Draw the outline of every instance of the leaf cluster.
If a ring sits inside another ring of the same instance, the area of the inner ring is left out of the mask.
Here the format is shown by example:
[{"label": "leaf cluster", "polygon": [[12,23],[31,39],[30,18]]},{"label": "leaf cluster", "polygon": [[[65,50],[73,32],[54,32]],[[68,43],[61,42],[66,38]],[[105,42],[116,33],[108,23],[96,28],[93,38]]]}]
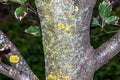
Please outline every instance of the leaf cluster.
[{"label": "leaf cluster", "polygon": [[93,16],[92,22],[92,26],[99,26],[103,28],[105,25],[118,25],[119,17],[115,16],[112,16],[111,14],[112,10],[112,6],[109,0],[105,0],[101,3],[100,4],[98,9],[99,11],[99,19],[98,19],[94,17]]}]

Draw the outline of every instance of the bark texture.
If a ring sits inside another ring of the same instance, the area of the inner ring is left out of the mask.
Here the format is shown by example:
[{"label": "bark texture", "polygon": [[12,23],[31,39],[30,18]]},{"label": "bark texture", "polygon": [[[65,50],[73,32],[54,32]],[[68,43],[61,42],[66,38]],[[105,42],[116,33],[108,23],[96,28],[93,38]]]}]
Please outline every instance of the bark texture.
[{"label": "bark texture", "polygon": [[58,79],[63,80],[67,78],[74,80],[91,80],[93,76],[93,74],[95,70],[95,60],[93,63],[92,61],[94,50],[91,46],[90,43],[89,31],[91,18],[92,12],[95,2],[95,0],[36,0],[36,4],[38,11],[38,12],[40,19],[42,31],[43,39],[43,43],[45,56],[46,76],[48,77],[45,77],[49,80],[50,77],[53,77]]},{"label": "bark texture", "polygon": [[[41,26],[43,38],[43,42],[45,57],[46,78],[46,80],[93,80],[93,76],[95,71],[105,64],[120,51],[120,30],[108,41],[98,48],[94,50],[90,43],[90,35],[89,37],[90,31],[89,33],[91,17],[92,13],[96,0],[35,0],[36,5],[37,9],[40,19]],[[19,62],[15,64],[11,63],[11,65],[7,65],[1,62],[0,63],[0,73],[1,73],[16,80],[38,80],[33,73],[19,52],[13,44],[8,40],[4,34],[0,31],[0,47],[2,47],[7,45],[11,45],[10,49],[11,53],[4,55],[8,58],[8,60],[11,55],[16,55],[20,57],[20,61]],[[1,48],[0,48],[1,51],[3,49]]]},{"label": "bark texture", "polygon": [[120,52],[120,29],[112,38],[101,46],[97,49],[96,48],[95,57],[97,61],[97,65],[96,68],[98,69],[105,64],[118,53]]},{"label": "bark texture", "polygon": [[[11,43],[2,31],[0,31],[0,50],[2,50],[4,48],[9,46],[10,51],[7,53],[0,53],[0,57],[1,59],[1,54],[2,54],[7,58],[10,63],[10,65],[7,65],[1,62],[3,61],[0,59],[0,73],[1,73],[9,77],[14,79],[15,80],[38,80],[38,79],[32,71],[24,59],[21,55],[19,51],[17,49],[12,43],[12,41]],[[18,56],[19,57],[19,61],[17,63],[11,62],[10,61],[10,56],[12,56],[13,55]]]},{"label": "bark texture", "polygon": [[95,71],[105,64],[114,56],[120,51],[120,31],[108,41],[101,46],[97,49],[93,49],[91,45],[90,44],[89,30],[90,26],[91,17],[94,5],[95,5],[96,0],[35,0],[38,12],[40,19],[41,26],[43,38],[43,42],[45,57],[46,78],[46,80],[51,80],[49,79],[56,80],[93,80],[93,76]]}]

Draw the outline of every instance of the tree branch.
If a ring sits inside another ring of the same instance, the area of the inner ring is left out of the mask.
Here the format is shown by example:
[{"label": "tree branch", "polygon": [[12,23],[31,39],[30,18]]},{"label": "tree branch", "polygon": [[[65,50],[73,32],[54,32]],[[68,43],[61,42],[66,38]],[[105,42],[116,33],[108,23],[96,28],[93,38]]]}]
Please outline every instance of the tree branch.
[{"label": "tree branch", "polygon": [[32,80],[34,79],[30,78],[29,77],[27,74],[23,73],[12,67],[1,62],[0,65],[0,73],[1,73],[15,80]]},{"label": "tree branch", "polygon": [[[9,77],[14,79],[14,76],[10,74],[10,69],[11,69],[13,68],[9,66],[4,64],[1,62],[0,65],[0,73],[5,75]],[[16,70],[15,72],[17,72]]]},{"label": "tree branch", "polygon": [[110,40],[105,43],[100,47],[97,49],[96,50],[95,54],[95,58],[97,62],[96,70],[97,68],[98,70],[101,66],[105,64],[113,57],[119,52],[120,52],[120,29]]},{"label": "tree branch", "polygon": [[[32,71],[24,59],[21,55],[19,51],[17,49],[12,43],[12,41],[11,43],[2,31],[0,31],[0,47],[4,48],[2,47],[7,46],[9,46],[10,52],[6,53],[3,53],[6,57],[8,59],[8,61],[11,55],[15,55],[19,56],[20,59],[18,63],[13,63],[9,61],[13,69],[15,69],[19,72],[23,74],[26,74],[27,76],[26,77],[33,80],[39,80],[37,78]],[[6,70],[2,69],[3,73],[2,71],[3,74],[7,72],[3,72]],[[22,80],[21,78],[20,80]],[[24,75],[24,76],[25,76],[26,75]],[[17,80],[18,80],[18,79],[17,78]],[[24,78],[24,80],[25,80],[25,79]]]},{"label": "tree branch", "polygon": [[[13,79],[17,80],[21,80],[26,79],[25,77],[27,76],[22,75],[21,77],[20,74],[21,76],[20,72],[17,70],[13,68],[12,67],[5,64],[1,62],[0,65],[0,73],[5,75]],[[24,78],[22,77],[24,76]]]}]

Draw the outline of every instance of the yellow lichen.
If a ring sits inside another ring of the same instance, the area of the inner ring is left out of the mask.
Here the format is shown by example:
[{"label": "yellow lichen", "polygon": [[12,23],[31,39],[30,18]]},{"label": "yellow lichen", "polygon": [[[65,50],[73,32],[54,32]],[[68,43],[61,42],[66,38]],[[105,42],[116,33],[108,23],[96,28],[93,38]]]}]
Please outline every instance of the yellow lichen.
[{"label": "yellow lichen", "polygon": [[79,10],[78,6],[75,6],[74,10],[77,12]]},{"label": "yellow lichen", "polygon": [[57,77],[50,74],[49,74],[47,78],[45,79],[48,80],[57,80]]},{"label": "yellow lichen", "polygon": [[71,70],[72,68],[72,66],[67,66],[67,70]]},{"label": "yellow lichen", "polygon": [[73,16],[70,12],[68,15],[69,18],[72,18]]},{"label": "yellow lichen", "polygon": [[18,55],[12,55],[9,57],[9,61],[12,63],[18,63],[20,59]]},{"label": "yellow lichen", "polygon": [[62,80],[59,78],[55,79],[58,80]]},{"label": "yellow lichen", "polygon": [[58,5],[55,4],[54,7],[54,9],[57,9]]},{"label": "yellow lichen", "polygon": [[72,35],[73,34],[69,33],[68,36],[71,37]]},{"label": "yellow lichen", "polygon": [[65,80],[71,80],[73,79],[69,76],[65,76],[64,79]]},{"label": "yellow lichen", "polygon": [[64,73],[60,72],[58,73],[56,74],[58,75],[53,75],[49,74],[47,78],[46,76],[46,80],[71,80],[73,79],[69,76],[67,76],[63,77],[62,74]]},{"label": "yellow lichen", "polygon": [[44,48],[44,50],[46,50],[50,47],[46,45],[45,45]]},{"label": "yellow lichen", "polygon": [[68,53],[70,51],[68,49],[64,49],[63,51],[64,53]]},{"label": "yellow lichen", "polygon": [[57,75],[59,77],[61,77],[63,73],[62,72],[58,72]]},{"label": "yellow lichen", "polygon": [[60,29],[64,29],[65,25],[62,23],[58,23],[58,25],[57,25]]},{"label": "yellow lichen", "polygon": [[72,31],[71,30],[71,26],[70,25],[66,25],[65,31],[68,32]]}]

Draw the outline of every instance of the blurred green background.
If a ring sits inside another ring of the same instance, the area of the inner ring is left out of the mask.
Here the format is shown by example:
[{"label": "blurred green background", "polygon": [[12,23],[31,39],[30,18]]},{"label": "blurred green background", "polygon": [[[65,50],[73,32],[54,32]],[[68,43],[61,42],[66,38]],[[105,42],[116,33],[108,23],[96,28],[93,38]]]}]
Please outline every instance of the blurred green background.
[{"label": "blurred green background", "polygon": [[[39,21],[37,15],[31,12],[29,12],[27,17],[25,17],[20,23],[20,21],[15,19],[14,12],[14,10],[20,5],[15,4],[11,4],[11,5],[4,6],[0,6],[0,14],[2,14],[2,12],[1,7],[3,10],[7,10],[5,14],[4,12],[5,17],[1,17],[0,15],[0,30],[2,30],[7,36],[15,45],[21,53],[33,71],[39,78],[41,80],[45,80],[44,70],[44,56],[42,46],[42,41],[41,37],[36,37],[26,33],[23,31],[31,25],[39,25]],[[119,54],[113,58],[109,63],[105,65],[95,73],[94,80],[120,80],[120,54]],[[99,34],[104,33],[101,29],[100,27],[97,27],[91,30],[91,43],[94,48],[96,48],[100,46],[102,44],[111,38],[115,33],[108,34],[102,35],[104,36],[92,37]],[[120,17],[120,1],[113,10],[112,14]],[[119,27],[115,26],[105,26],[105,29],[108,31],[114,31],[119,29]],[[98,5],[102,0],[98,0],[96,6],[94,10],[93,16],[96,16],[98,13],[98,9],[97,11]],[[13,80],[9,78],[1,74],[0,75],[0,80]],[[35,8],[34,1],[35,0],[30,0],[30,4]]]}]

